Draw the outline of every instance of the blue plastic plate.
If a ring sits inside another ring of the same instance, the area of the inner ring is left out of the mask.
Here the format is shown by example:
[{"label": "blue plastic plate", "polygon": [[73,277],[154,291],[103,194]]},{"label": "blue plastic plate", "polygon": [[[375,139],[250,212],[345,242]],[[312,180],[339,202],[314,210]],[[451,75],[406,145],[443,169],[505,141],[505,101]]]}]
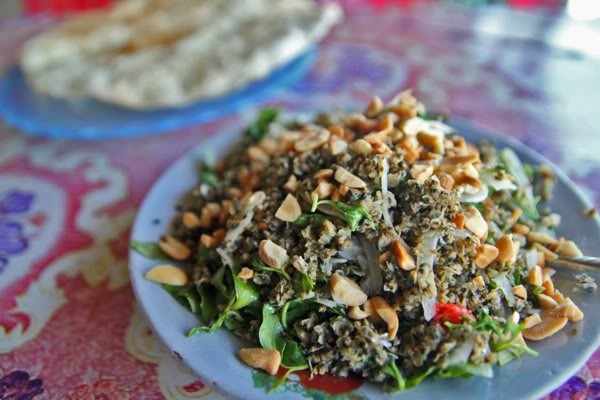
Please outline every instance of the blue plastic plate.
[{"label": "blue plastic plate", "polygon": [[317,49],[312,47],[309,51],[276,70],[266,79],[252,83],[224,97],[197,102],[183,108],[163,109],[144,111],[133,110],[94,100],[83,100],[69,101],[38,94],[30,88],[21,69],[15,66],[0,78],[0,115],[9,124],[29,134],[59,138],[76,139],[95,139],[122,138],[173,130],[181,127],[214,119],[259,102],[271,96],[277,89],[294,84],[308,73],[316,58]]}]

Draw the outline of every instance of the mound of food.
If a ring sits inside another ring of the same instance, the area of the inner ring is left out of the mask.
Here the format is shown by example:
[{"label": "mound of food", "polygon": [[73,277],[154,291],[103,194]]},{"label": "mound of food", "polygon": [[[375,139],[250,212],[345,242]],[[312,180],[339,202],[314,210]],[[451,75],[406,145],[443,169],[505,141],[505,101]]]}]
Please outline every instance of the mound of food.
[{"label": "mound of food", "polygon": [[544,264],[560,256],[582,255],[574,242],[555,236],[560,216],[537,204],[550,195],[555,177],[549,167],[524,165],[510,149],[497,150],[490,144],[472,145],[437,117],[427,114],[423,105],[408,92],[403,92],[387,104],[375,97],[364,112],[321,115],[310,122],[278,123],[276,110],[266,109],[248,129],[241,144],[214,166],[204,165],[201,172],[202,183],[190,194],[171,233],[157,244],[166,255],[189,266],[187,272],[168,264],[151,268],[146,277],[161,283],[205,322],[189,335],[215,331],[223,326],[251,343],[238,354],[244,362],[274,375],[281,366],[289,370],[310,369],[311,374],[359,375],[372,382],[383,382],[388,390],[402,390],[418,385],[426,376],[445,377],[492,376],[494,363],[501,365],[524,354],[537,354],[526,345],[526,340],[544,340],[584,314],[552,284],[553,270]]}]

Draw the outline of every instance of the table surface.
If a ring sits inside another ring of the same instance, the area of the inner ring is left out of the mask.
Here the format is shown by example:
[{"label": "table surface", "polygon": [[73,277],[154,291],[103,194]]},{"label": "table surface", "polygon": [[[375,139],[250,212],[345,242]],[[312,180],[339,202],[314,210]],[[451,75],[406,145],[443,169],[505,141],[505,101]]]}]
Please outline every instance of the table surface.
[{"label": "table surface", "polygon": [[[135,303],[128,281],[127,258],[128,236],[137,208],[154,179],[172,162],[202,138],[241,124],[242,115],[233,116],[161,135],[128,140],[75,142],[31,138],[0,124],[0,399],[8,389],[23,395],[22,399],[160,399],[220,398],[185,369],[154,338]],[[600,88],[598,31],[589,25],[576,24],[554,14],[529,14],[498,8],[471,10],[448,6],[419,5],[408,8],[365,7],[348,0],[347,19],[323,44],[316,64],[305,80],[282,91],[268,103],[294,111],[343,108],[362,108],[373,94],[387,99],[404,87],[412,87],[429,108],[466,118],[487,129],[515,137],[550,159],[571,177],[597,207],[600,203],[600,141],[598,109]],[[0,70],[15,62],[21,42],[52,22],[45,17],[0,22]],[[600,397],[600,351],[595,354],[581,371],[548,397],[554,399],[579,399]]]}]

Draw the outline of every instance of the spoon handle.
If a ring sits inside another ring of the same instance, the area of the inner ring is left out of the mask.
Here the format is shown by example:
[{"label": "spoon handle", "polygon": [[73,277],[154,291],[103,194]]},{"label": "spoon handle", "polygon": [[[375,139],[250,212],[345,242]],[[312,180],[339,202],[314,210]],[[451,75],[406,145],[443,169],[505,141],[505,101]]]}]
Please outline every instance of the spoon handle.
[{"label": "spoon handle", "polygon": [[596,257],[591,257],[584,256],[580,257],[567,257],[558,259],[548,263],[551,267],[572,269],[577,270],[585,271],[600,272],[600,258]]}]

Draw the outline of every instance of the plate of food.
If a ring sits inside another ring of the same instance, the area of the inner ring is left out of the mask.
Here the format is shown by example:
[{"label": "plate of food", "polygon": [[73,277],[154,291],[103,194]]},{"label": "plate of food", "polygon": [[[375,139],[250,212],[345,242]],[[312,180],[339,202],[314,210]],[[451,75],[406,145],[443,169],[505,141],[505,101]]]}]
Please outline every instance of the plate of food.
[{"label": "plate of food", "polygon": [[288,399],[315,398],[380,399],[395,396],[408,399],[453,398],[540,398],[564,382],[580,368],[600,344],[600,318],[593,312],[598,303],[594,271],[585,272],[563,267],[560,261],[598,255],[600,224],[582,213],[589,205],[570,180],[536,152],[509,138],[489,134],[466,123],[430,115],[410,92],[403,92],[385,104],[376,96],[364,111],[282,117],[276,109],[265,109],[245,130],[227,132],[205,140],[168,168],[147,194],[132,230],[130,272],[135,295],[151,326],[167,347],[207,384],[231,397],[249,399]]}]

